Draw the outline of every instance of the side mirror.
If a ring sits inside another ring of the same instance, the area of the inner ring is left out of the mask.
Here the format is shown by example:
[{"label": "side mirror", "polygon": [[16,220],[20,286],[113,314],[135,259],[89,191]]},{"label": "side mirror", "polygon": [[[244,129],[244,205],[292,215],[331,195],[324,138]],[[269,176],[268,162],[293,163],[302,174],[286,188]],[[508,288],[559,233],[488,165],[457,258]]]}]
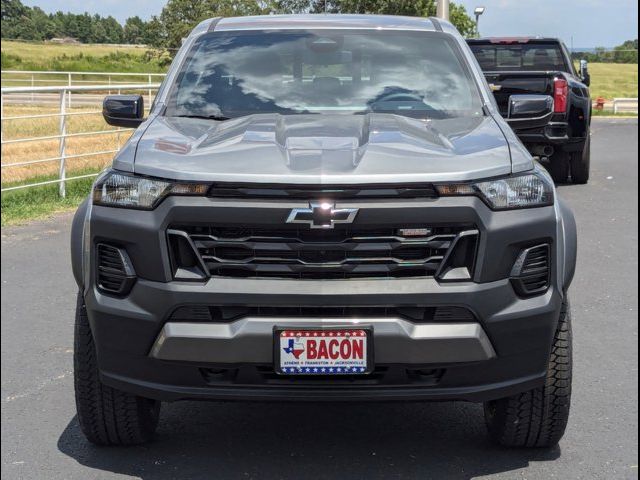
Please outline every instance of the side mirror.
[{"label": "side mirror", "polygon": [[103,103],[103,116],[108,125],[130,128],[134,128],[140,125],[144,120],[144,103],[142,95],[112,95],[105,97]]},{"label": "side mirror", "polygon": [[553,114],[554,102],[552,97],[545,95],[512,95],[509,97],[508,112],[506,120],[513,129],[521,129],[541,127],[546,125]]},{"label": "side mirror", "polygon": [[588,69],[588,64],[587,60],[582,59],[584,60],[580,60],[580,77],[582,81],[586,86],[590,86],[590,75]]}]

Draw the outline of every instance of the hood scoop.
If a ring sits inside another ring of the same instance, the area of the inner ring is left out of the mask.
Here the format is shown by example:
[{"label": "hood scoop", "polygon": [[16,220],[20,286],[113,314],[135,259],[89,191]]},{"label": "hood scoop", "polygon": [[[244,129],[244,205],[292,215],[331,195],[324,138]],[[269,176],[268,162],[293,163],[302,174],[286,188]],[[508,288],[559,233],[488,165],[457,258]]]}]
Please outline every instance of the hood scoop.
[{"label": "hood scoop", "polygon": [[294,170],[305,170],[317,168],[324,164],[337,171],[347,171],[358,165],[363,153],[359,147],[357,139],[348,137],[317,137],[313,138],[305,137],[288,137],[284,146],[287,165]]},{"label": "hood scoop", "polygon": [[287,166],[293,170],[305,170],[315,169],[325,165],[336,171],[349,171],[356,167],[360,161],[370,137],[370,116],[335,116],[329,124],[324,117],[319,115],[287,116],[278,115],[275,127],[275,140],[285,156]]}]

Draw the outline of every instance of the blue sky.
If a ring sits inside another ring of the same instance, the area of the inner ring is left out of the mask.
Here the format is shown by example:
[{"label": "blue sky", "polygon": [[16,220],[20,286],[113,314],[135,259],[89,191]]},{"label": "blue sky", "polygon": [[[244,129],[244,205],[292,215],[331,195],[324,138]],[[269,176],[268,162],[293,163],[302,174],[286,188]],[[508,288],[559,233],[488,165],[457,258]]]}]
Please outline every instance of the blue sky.
[{"label": "blue sky", "polygon": [[[471,12],[478,5],[486,6],[486,10],[480,21],[480,28],[482,35],[492,36],[503,35],[531,35],[560,36],[570,46],[572,36],[574,47],[589,48],[599,46],[611,47],[619,44],[628,39],[638,38],[638,4],[636,0],[457,0]],[[37,5],[49,12],[60,10],[81,13],[87,11],[92,14],[112,15],[122,22],[129,16],[137,15],[144,19],[159,14],[166,0],[22,0],[26,5]]]},{"label": "blue sky", "polygon": [[636,0],[458,0],[471,14],[476,6],[485,6],[486,10],[480,19],[480,33],[486,36],[511,35],[536,35],[560,37],[570,46],[572,36],[574,47],[589,48],[599,46],[611,47],[620,44],[626,40],[638,38],[638,4]]}]

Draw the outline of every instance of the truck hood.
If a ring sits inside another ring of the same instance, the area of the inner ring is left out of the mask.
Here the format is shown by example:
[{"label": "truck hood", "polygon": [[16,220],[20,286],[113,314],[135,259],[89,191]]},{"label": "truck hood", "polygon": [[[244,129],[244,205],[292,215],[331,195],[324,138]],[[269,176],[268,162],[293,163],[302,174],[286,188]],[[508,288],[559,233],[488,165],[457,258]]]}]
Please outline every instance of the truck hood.
[{"label": "truck hood", "polygon": [[159,116],[151,120],[138,143],[132,170],[139,174],[182,180],[302,184],[332,184],[461,181],[508,174],[512,171],[509,146],[502,131],[491,116],[437,120],[420,120],[389,114],[343,115],[295,115],[261,114],[224,121]]}]

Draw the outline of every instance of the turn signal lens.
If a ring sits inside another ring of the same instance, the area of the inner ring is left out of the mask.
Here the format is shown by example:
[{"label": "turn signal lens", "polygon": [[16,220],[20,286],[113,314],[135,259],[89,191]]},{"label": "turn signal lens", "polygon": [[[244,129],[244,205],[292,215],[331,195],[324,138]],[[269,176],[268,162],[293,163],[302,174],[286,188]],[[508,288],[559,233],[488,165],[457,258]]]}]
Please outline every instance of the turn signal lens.
[{"label": "turn signal lens", "polygon": [[440,195],[444,196],[471,195],[475,195],[476,191],[473,184],[443,184],[436,187]]}]

